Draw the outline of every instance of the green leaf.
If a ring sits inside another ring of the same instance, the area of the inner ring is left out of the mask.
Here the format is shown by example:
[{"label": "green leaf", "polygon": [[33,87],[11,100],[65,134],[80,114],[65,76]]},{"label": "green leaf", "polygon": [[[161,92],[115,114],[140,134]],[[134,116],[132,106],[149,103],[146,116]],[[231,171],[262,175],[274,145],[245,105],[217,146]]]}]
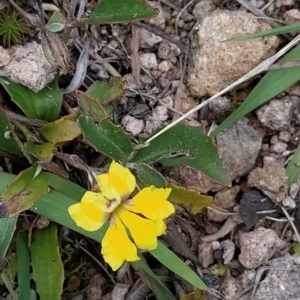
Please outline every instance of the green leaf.
[{"label": "green leaf", "polygon": [[62,292],[63,287],[64,275],[64,268],[61,259],[59,251],[59,246],[57,236],[57,230],[56,226],[53,222],[51,225],[45,228],[41,229],[37,229],[34,233],[33,238],[33,242],[31,246],[31,256],[33,272],[33,278],[36,284],[36,289],[38,293],[41,300],[60,300]]},{"label": "green leaf", "polygon": [[16,215],[25,210],[29,208],[43,196],[47,193],[48,189],[48,181],[46,176],[44,172],[42,171],[37,174],[36,175],[37,167],[33,166],[21,172],[6,188],[2,195],[2,200],[1,213],[7,216],[12,216]]},{"label": "green leaf", "polygon": [[26,300],[31,299],[30,280],[30,258],[28,248],[28,241],[27,232],[23,231],[18,235],[16,243],[17,261],[18,277],[18,281],[19,293],[18,300]]},{"label": "green leaf", "polygon": [[132,264],[135,269],[142,269],[145,273],[149,281],[153,291],[155,295],[158,300],[176,300],[176,299],[163,283],[159,278],[149,267],[142,255],[141,259],[138,263],[134,262]]},{"label": "green leaf", "polygon": [[[88,232],[77,226],[68,213],[68,207],[73,204],[79,202],[67,196],[67,193],[73,193],[74,183],[71,183],[66,180],[62,179],[55,175],[51,174],[50,183],[60,188],[64,187],[65,192],[63,193],[57,191],[53,189],[39,200],[31,209],[34,212],[44,216],[56,222],[88,237],[100,243],[109,225],[107,224],[98,230],[93,232]],[[190,283],[201,289],[208,290],[206,286],[196,274],[190,270],[188,266],[183,263],[178,257],[161,243],[159,240],[157,249],[149,252],[158,260],[168,268]],[[14,177],[14,175],[6,173],[0,173],[0,193],[4,188]],[[143,265],[140,261],[136,261],[135,264],[143,269]],[[82,189],[81,187],[78,191]]]},{"label": "green leaf", "polygon": [[149,251],[154,257],[170,270],[179,276],[187,281],[194,286],[202,290],[206,290],[206,291],[210,290],[208,288],[196,273],[195,273],[181,260],[171,251],[164,245],[160,242],[159,241],[157,248],[154,250]]},{"label": "green leaf", "polygon": [[[105,110],[100,103],[97,98],[93,98],[87,94],[81,91],[77,91],[76,94],[80,101],[79,102],[79,106],[81,109],[85,114],[83,115],[89,115],[93,117],[95,121],[100,121],[107,117],[108,116]],[[79,112],[79,116],[82,115],[82,112]]]},{"label": "green leaf", "polygon": [[7,250],[10,244],[14,234],[16,228],[16,224],[18,217],[19,216],[14,216],[16,217],[8,218],[0,218],[1,241],[0,246],[0,261],[5,257]]},{"label": "green leaf", "polygon": [[295,152],[286,169],[287,182],[288,186],[289,186],[297,180],[299,176],[300,172],[300,147],[299,145]]},{"label": "green leaf", "polygon": [[96,98],[100,103],[104,105],[109,103],[119,98],[125,91],[125,85],[120,77],[113,77],[112,81],[111,83],[101,82],[95,82],[90,86],[86,92],[86,94],[93,98]]},{"label": "green leaf", "polygon": [[37,144],[31,141],[28,141],[24,143],[24,148],[28,154],[30,154],[37,158],[38,160],[43,161],[50,161],[53,156],[53,154],[54,148],[52,143],[49,143]]},{"label": "green leaf", "polygon": [[58,22],[54,22],[50,24],[48,23],[46,26],[46,27],[49,31],[54,32],[52,33],[58,32],[64,29],[65,25],[62,23]]},{"label": "green leaf", "polygon": [[107,120],[102,120],[97,127],[92,117],[82,115],[79,118],[79,122],[86,141],[98,151],[111,158],[115,160],[126,160],[130,153],[133,151],[133,147],[131,143],[128,135],[119,127]]},{"label": "green leaf", "polygon": [[202,209],[208,206],[212,203],[214,198],[211,196],[202,195],[197,192],[198,191],[186,189],[182,187],[176,185],[172,183],[171,183],[167,186],[172,189],[171,193],[168,199],[174,204],[181,205],[182,205],[191,209],[191,213],[194,214],[200,213]]},{"label": "green leaf", "polygon": [[[269,71],[260,81],[251,92],[240,106],[223,122],[216,129],[211,135],[211,137],[214,137],[244,116],[274,97],[285,90],[300,79],[300,66],[293,67]],[[287,54],[279,61],[287,61],[293,59],[300,59],[300,45],[292,50]]]},{"label": "green leaf", "polygon": [[182,123],[180,123],[162,134],[152,141],[149,146],[142,148],[137,151],[129,162],[140,163],[144,163],[148,164],[157,161],[174,153],[179,155],[179,157],[175,159],[177,164],[183,163],[202,173],[213,180],[222,184],[229,185],[230,181],[228,173],[218,154],[217,150],[211,139],[204,134],[200,128],[195,128],[189,127]]},{"label": "green leaf", "polygon": [[166,182],[164,178],[160,173],[150,166],[146,164],[142,163],[140,164],[128,164],[129,168],[136,170],[136,173],[138,177],[141,181],[142,183],[148,186],[153,185],[158,188],[165,188],[166,186]]},{"label": "green leaf", "polygon": [[66,116],[61,118],[51,123],[48,123],[39,129],[39,131],[47,141],[51,142],[52,144],[56,144],[64,142],[71,141],[81,135],[81,131],[80,128],[73,115],[68,115]]},{"label": "green leaf", "polygon": [[22,152],[18,145],[18,144],[11,135],[10,133],[10,129],[9,125],[8,120],[4,112],[3,112],[0,107],[0,150],[20,156],[22,156]]},{"label": "green leaf", "polygon": [[153,8],[144,1],[142,0],[103,0],[98,3],[92,12],[89,19],[82,20],[86,23],[95,23],[99,24],[108,23],[114,23],[131,22],[137,20],[142,20],[151,18],[157,15],[159,11],[155,8]]},{"label": "green leaf", "polygon": [[15,253],[11,254],[6,260],[7,264],[1,274],[0,281],[0,286],[8,283],[1,278],[6,278],[9,284],[13,289],[16,283],[15,280],[17,273],[17,258]]},{"label": "green leaf", "polygon": [[239,37],[233,38],[226,40],[226,42],[241,41],[251,39],[268,36],[283,34],[295,31],[298,31],[300,28],[300,23],[295,23],[295,24],[284,26],[279,27],[264,31]]},{"label": "green leaf", "polygon": [[28,88],[20,84],[15,83],[4,77],[0,77],[0,83],[10,95],[12,100],[24,113],[27,117],[31,118],[35,118],[51,122],[55,120],[59,117],[60,112],[62,103],[62,91],[58,88],[57,79],[48,84],[45,88],[40,91],[36,93]]}]

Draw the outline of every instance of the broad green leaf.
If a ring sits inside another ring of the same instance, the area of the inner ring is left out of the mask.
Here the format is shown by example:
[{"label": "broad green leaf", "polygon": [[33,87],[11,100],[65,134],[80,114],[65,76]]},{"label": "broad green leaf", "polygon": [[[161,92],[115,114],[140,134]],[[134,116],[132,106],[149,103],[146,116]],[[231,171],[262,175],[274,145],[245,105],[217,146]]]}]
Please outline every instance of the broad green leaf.
[{"label": "broad green leaf", "polygon": [[198,191],[193,190],[189,190],[171,183],[167,186],[172,189],[171,193],[168,199],[174,204],[181,205],[182,205],[191,209],[191,213],[194,214],[200,213],[202,209],[208,206],[212,203],[214,198],[211,196],[202,195],[197,192]]},{"label": "broad green leaf", "polygon": [[95,98],[102,104],[104,105],[109,103],[119,98],[125,91],[126,86],[120,77],[113,77],[112,81],[111,83],[101,82],[95,82],[90,86],[86,92],[90,97]]},{"label": "broad green leaf", "polygon": [[[107,229],[107,224],[98,230],[93,232],[86,231],[81,228],[76,226],[75,222],[71,219],[68,213],[68,207],[73,204],[78,202],[67,195],[68,192],[73,193],[74,183],[71,183],[52,174],[50,180],[52,186],[54,185],[61,189],[65,185],[65,190],[64,194],[53,189],[39,200],[31,209],[34,212],[44,216],[56,222],[90,238],[100,243]],[[189,267],[182,262],[179,258],[159,241],[157,249],[149,252],[165,266],[190,283],[201,289],[208,290],[205,284],[201,280],[198,275],[191,271]],[[5,186],[14,178],[14,175],[6,173],[0,173],[0,192],[4,190]],[[136,261],[135,264],[143,269],[142,261]],[[82,189],[81,187],[78,192]]]},{"label": "broad green leaf", "polygon": [[0,150],[13,154],[20,156],[22,156],[22,152],[18,145],[18,144],[14,139],[10,133],[10,129],[9,125],[8,120],[4,112],[3,112],[0,107]]},{"label": "broad green leaf", "polygon": [[[216,129],[211,135],[213,137],[217,136],[220,132],[227,128],[234,123],[244,116],[274,97],[289,87],[300,79],[300,66],[296,66],[294,67],[281,69],[269,71],[260,81],[251,92],[241,105],[223,122]],[[300,47],[299,45],[287,54],[279,61],[287,61],[293,59],[300,59]]]},{"label": "broad green leaf", "polygon": [[[76,94],[80,101],[79,102],[79,106],[84,113],[84,115],[88,115],[93,117],[95,121],[100,121],[107,117],[108,116],[105,110],[100,103],[97,98],[93,98],[87,94],[81,91],[77,91]],[[81,110],[78,115],[82,115],[82,114]]]},{"label": "broad green leaf", "polygon": [[34,232],[32,245],[31,246],[31,257],[33,272],[33,278],[36,284],[36,289],[38,293],[41,300],[60,300],[62,292],[63,287],[64,275],[64,268],[61,259],[59,250],[59,246],[57,236],[57,230],[56,226],[53,222],[51,225],[47,227],[42,229],[38,229]]},{"label": "broad green leaf", "polygon": [[19,293],[18,300],[26,300],[31,299],[30,280],[31,280],[30,275],[30,258],[28,248],[28,239],[27,232],[25,231],[21,231],[23,232],[20,232],[17,238],[16,245],[17,261],[18,277],[18,281]]},{"label": "broad green leaf", "polygon": [[160,173],[150,166],[146,164],[143,163],[139,164],[132,164],[128,166],[132,168],[135,170],[138,177],[141,181],[144,184],[148,186],[153,185],[158,188],[165,188],[166,186],[166,182],[164,178]]},{"label": "broad green leaf", "polygon": [[[9,284],[12,288],[14,288],[16,283],[15,279],[17,274],[17,258],[15,253],[14,253],[8,257],[6,261],[7,262],[4,269],[3,270],[0,279],[0,286],[5,284],[6,282],[3,281],[2,277],[4,277],[8,280]],[[6,276],[3,276],[4,275]]]},{"label": "broad green leaf", "polygon": [[190,268],[162,243],[158,243],[157,249],[149,251],[152,255],[166,267],[170,270],[184,279],[194,286],[202,290],[206,290],[206,291],[210,290],[208,288],[197,274],[193,272]]},{"label": "broad green leaf", "polygon": [[49,143],[37,144],[31,141],[28,141],[24,143],[24,148],[28,154],[30,154],[37,158],[40,161],[50,161],[53,156],[54,147],[52,143]]},{"label": "broad green leaf", "polygon": [[82,20],[86,23],[95,23],[99,24],[108,23],[120,23],[124,22],[128,23],[137,20],[142,20],[152,18],[158,14],[158,9],[152,7],[142,0],[103,0],[98,3],[92,12],[89,18]]},{"label": "broad green leaf", "polygon": [[51,122],[55,120],[59,117],[60,112],[62,103],[62,92],[59,88],[56,80],[54,80],[50,83],[43,89],[37,93],[22,85],[17,83],[15,83],[4,77],[0,77],[0,83],[10,95],[12,100],[24,113],[27,117],[39,119]]},{"label": "broad green leaf", "polygon": [[133,151],[133,147],[130,141],[129,137],[123,130],[123,129],[115,125],[108,120],[102,120],[97,126],[92,117],[82,115],[79,118],[79,122],[86,141],[98,151],[115,160],[126,160],[129,154]]},{"label": "broad green leaf", "polygon": [[139,149],[130,160],[129,162],[138,163],[144,163],[148,164],[157,161],[174,154],[174,153],[179,155],[175,159],[177,164],[183,163],[202,173],[213,180],[222,184],[229,185],[230,181],[228,173],[222,161],[219,156],[216,148],[211,139],[203,133],[203,131],[199,128],[195,128],[189,127],[182,123],[180,123],[162,134],[152,141],[149,146]]},{"label": "broad green leaf", "polygon": [[287,182],[288,186],[289,186],[297,180],[299,176],[300,172],[300,147],[299,145],[295,152],[286,169]]},{"label": "broad green leaf", "polygon": [[226,40],[226,42],[241,41],[251,39],[268,36],[283,34],[295,31],[298,31],[300,28],[300,23],[295,23],[295,24],[284,26],[279,27],[264,31],[246,35]]},{"label": "broad green leaf", "polygon": [[0,252],[0,261],[5,257],[7,250],[10,244],[14,234],[16,228],[16,224],[18,216],[14,216],[16,217],[8,218],[0,218],[0,229],[1,233]]},{"label": "broad green leaf", "polygon": [[64,142],[71,141],[81,135],[81,131],[80,128],[73,115],[69,115],[65,117],[63,117],[51,123],[48,123],[39,129],[39,131],[47,141],[51,142],[52,144],[56,144]]},{"label": "broad green leaf", "polygon": [[6,188],[2,195],[2,201],[1,212],[2,216],[7,216],[11,217],[29,208],[43,196],[47,193],[48,189],[48,181],[46,176],[44,172],[40,170],[39,174],[36,174],[37,168],[36,166],[33,166],[21,172]]}]

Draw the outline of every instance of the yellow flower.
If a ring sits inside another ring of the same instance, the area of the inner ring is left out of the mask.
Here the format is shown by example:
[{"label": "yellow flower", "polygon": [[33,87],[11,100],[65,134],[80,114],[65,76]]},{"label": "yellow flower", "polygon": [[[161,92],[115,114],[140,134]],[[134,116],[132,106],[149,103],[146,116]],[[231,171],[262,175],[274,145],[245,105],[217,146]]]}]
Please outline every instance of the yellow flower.
[{"label": "yellow flower", "polygon": [[[136,184],[135,177],[131,174],[130,170],[113,161],[110,166],[108,173],[99,175],[97,179],[100,191],[98,193],[87,191],[79,203],[70,206],[68,210],[71,217],[76,223],[80,227],[88,231],[93,231],[97,230],[108,220],[110,225],[102,241],[102,254],[106,262],[115,270],[119,268],[125,261],[135,261],[140,259],[137,253],[137,248],[148,250],[154,250],[157,246],[157,237],[163,234],[166,229],[166,226],[163,220],[174,213],[174,207],[167,199],[171,191],[171,188],[156,188],[153,186],[147,187],[138,192],[134,197],[130,198],[131,193],[135,190]],[[127,236],[127,231],[130,232],[131,239]]]}]

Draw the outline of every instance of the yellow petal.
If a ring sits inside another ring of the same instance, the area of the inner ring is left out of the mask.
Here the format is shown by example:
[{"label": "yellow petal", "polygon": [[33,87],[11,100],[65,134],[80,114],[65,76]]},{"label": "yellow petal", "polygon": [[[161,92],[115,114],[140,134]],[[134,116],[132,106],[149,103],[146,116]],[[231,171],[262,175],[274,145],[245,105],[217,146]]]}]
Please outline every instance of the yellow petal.
[{"label": "yellow petal", "polygon": [[88,231],[95,231],[99,229],[103,225],[107,218],[107,216],[104,210],[106,201],[107,201],[101,194],[87,191],[84,195],[80,203],[72,205],[67,209],[71,217],[75,222],[78,226]]},{"label": "yellow petal", "polygon": [[102,174],[97,177],[98,184],[101,191],[102,195],[109,199],[117,199],[124,198],[130,195],[134,191],[136,183],[135,178],[131,173],[129,169],[124,167],[116,162],[112,160],[109,170],[108,174]]},{"label": "yellow petal", "polygon": [[103,256],[105,261],[109,264],[114,271],[121,267],[124,261],[134,261],[141,260],[137,254],[137,250],[136,246],[132,243],[127,235],[125,228],[120,219],[116,218],[114,224],[110,226],[105,235],[102,241],[102,248],[101,252]]},{"label": "yellow petal", "polygon": [[149,250],[154,250],[157,246],[157,236],[163,234],[166,228],[164,222],[160,221],[155,221],[141,217],[123,208],[118,208],[116,212],[124,224],[130,231],[132,237],[137,247],[142,249]]},{"label": "yellow petal", "polygon": [[145,188],[136,195],[132,200],[130,204],[127,209],[133,212],[142,214],[146,217],[153,220],[161,220],[166,218],[175,212],[174,206],[167,199],[171,191],[170,187],[165,189],[161,188],[158,189],[153,186]]}]

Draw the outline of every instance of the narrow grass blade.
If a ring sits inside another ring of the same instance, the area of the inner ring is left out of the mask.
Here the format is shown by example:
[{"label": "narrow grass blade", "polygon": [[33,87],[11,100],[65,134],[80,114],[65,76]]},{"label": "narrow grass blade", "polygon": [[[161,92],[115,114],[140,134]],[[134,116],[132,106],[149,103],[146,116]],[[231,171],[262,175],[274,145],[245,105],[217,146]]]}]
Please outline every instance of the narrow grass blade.
[{"label": "narrow grass blade", "polygon": [[158,300],[176,300],[176,299],[169,290],[159,278],[149,267],[147,263],[143,257],[140,261],[132,263],[133,267],[140,269],[142,269],[145,273],[151,285],[153,291],[155,295]]},{"label": "narrow grass blade", "polygon": [[16,227],[16,223],[18,216],[14,216],[16,217],[8,218],[0,218],[0,228],[1,234],[0,253],[0,261],[5,257],[7,250],[10,244],[14,234]]},{"label": "narrow grass blade", "polygon": [[57,230],[56,226],[53,222],[51,225],[45,228],[41,229],[37,229],[34,233],[33,238],[33,242],[31,246],[31,257],[33,272],[33,278],[36,284],[36,289],[38,293],[41,300],[60,300],[62,292],[64,277],[64,268],[60,257],[58,241],[57,236]]},{"label": "narrow grass blade", "polygon": [[202,290],[208,291],[209,289],[208,288],[196,273],[195,273],[181,260],[171,251],[163,244],[159,241],[157,248],[154,250],[149,251],[152,255],[166,267],[173,272],[179,276],[187,281],[194,286]]},{"label": "narrow grass blade", "polygon": [[16,241],[17,259],[18,276],[19,293],[18,300],[26,300],[31,299],[30,280],[30,259],[27,242],[27,233],[26,231],[22,231],[18,236]]},{"label": "narrow grass blade", "polygon": [[[234,123],[247,114],[282,92],[300,79],[300,66],[296,66],[291,68],[287,68],[270,71],[265,75],[257,85],[251,92],[244,101],[240,107],[236,110],[222,123],[216,129],[211,135],[211,137],[217,136],[220,132],[227,128]],[[287,54],[284,57],[281,61],[285,61],[293,59],[300,59],[300,46],[298,46]]]},{"label": "narrow grass blade", "polygon": [[283,34],[299,30],[300,28],[300,23],[295,23],[295,24],[279,27],[273,29],[260,32],[239,37],[233,38],[226,40],[226,42],[241,41],[251,39],[268,36]]},{"label": "narrow grass blade", "polygon": [[297,180],[300,174],[300,147],[299,145],[295,152],[286,169],[287,182],[288,186],[289,186]]}]

